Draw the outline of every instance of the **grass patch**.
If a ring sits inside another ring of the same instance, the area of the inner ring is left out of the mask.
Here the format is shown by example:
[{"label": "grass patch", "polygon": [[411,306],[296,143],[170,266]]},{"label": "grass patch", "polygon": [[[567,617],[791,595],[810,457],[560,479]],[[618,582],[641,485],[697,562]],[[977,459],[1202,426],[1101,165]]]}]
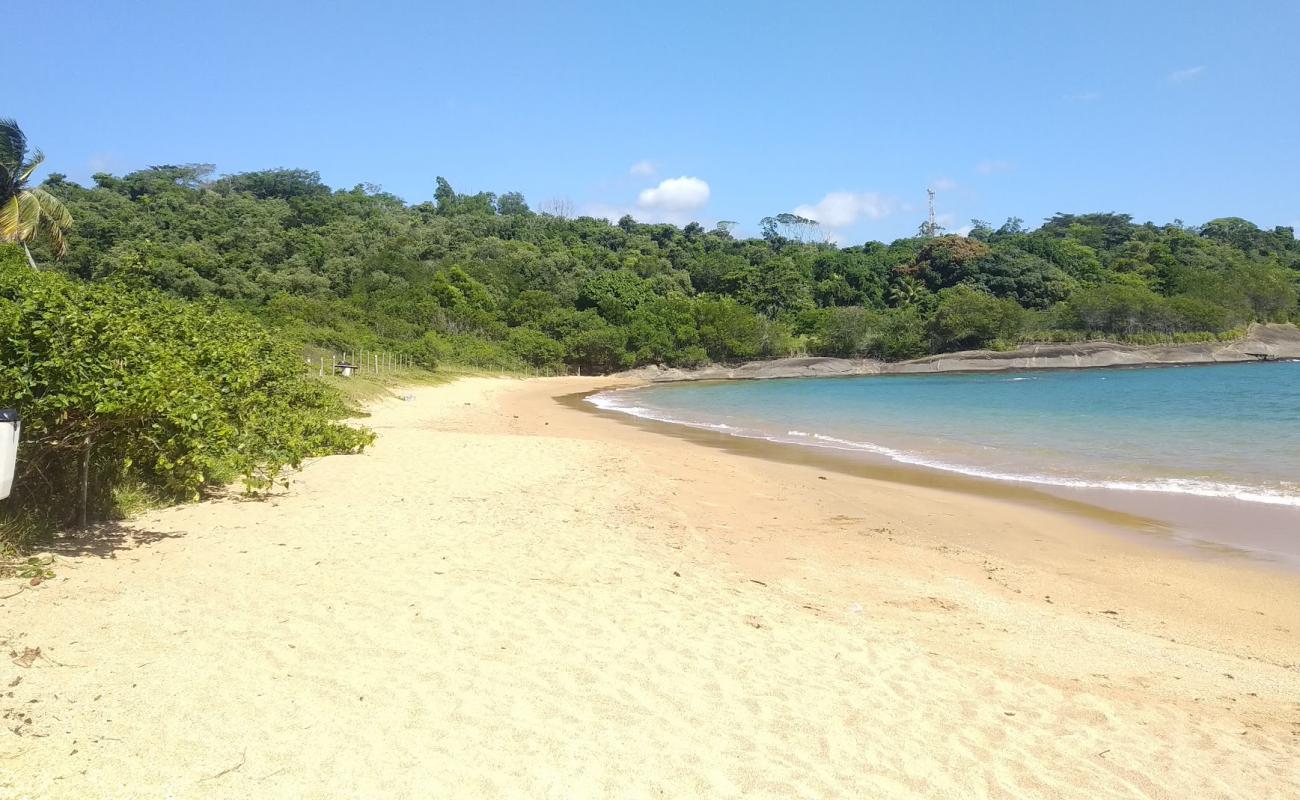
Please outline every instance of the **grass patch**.
[{"label": "grass patch", "polygon": [[364,406],[377,400],[397,396],[402,388],[416,386],[433,386],[446,384],[463,377],[511,377],[518,378],[531,377],[531,373],[467,366],[448,365],[432,370],[421,368],[400,368],[376,372],[360,372],[349,378],[327,375],[318,379],[339,392],[344,397],[352,413],[364,413]]},{"label": "grass patch", "polygon": [[38,517],[30,513],[9,510],[0,515],[0,577],[6,573],[6,565],[14,561],[21,554],[28,553],[38,545],[50,541],[56,528],[52,521]]}]

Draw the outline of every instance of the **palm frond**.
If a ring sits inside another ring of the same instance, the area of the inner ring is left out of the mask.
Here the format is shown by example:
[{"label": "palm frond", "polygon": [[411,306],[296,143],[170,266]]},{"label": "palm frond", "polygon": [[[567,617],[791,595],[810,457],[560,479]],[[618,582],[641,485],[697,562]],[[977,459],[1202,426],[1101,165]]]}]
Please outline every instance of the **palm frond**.
[{"label": "palm frond", "polygon": [[29,241],[34,237],[40,226],[42,215],[42,211],[40,199],[33,192],[27,191],[17,195],[19,209],[18,222],[16,229],[16,238],[22,241]]},{"label": "palm frond", "polygon": [[21,192],[5,202],[0,211],[0,238],[10,241],[29,241],[39,228],[42,216],[40,199],[30,192]]},{"label": "palm frond", "polygon": [[4,168],[11,176],[19,173],[25,160],[27,145],[26,137],[14,119],[0,118],[0,167]]},{"label": "palm frond", "polygon": [[62,258],[67,252],[66,233],[73,227],[73,219],[67,208],[59,199],[43,188],[37,187],[28,192],[36,197],[40,205],[41,217],[41,230],[49,239],[56,258]]},{"label": "palm frond", "polygon": [[15,195],[4,200],[0,205],[0,240],[7,241],[16,241],[17,237],[20,208],[19,198]]},{"label": "palm frond", "polygon": [[28,191],[37,198],[41,205],[42,213],[54,220],[57,224],[66,229],[71,227],[73,223],[71,215],[62,201],[45,189],[40,187],[36,187]]},{"label": "palm frond", "polygon": [[41,229],[48,239],[52,250],[56,258],[63,258],[67,253],[68,248],[65,235],[66,227],[58,225],[50,217],[42,217],[42,222]]},{"label": "palm frond", "polygon": [[44,154],[38,149],[34,153],[30,161],[22,166],[18,172],[16,184],[20,185],[28,181],[37,168],[44,162],[45,158]]}]

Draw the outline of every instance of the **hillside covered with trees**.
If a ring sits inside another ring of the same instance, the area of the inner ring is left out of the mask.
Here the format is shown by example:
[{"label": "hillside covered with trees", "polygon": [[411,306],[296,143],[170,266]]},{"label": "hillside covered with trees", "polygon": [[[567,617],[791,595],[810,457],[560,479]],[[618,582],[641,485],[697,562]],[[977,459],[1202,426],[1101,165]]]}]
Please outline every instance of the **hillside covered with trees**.
[{"label": "hillside covered with trees", "polygon": [[1069,341],[1102,337],[1140,342],[1198,339],[1229,335],[1251,321],[1296,320],[1300,246],[1290,228],[1263,229],[1241,218],[1216,219],[1200,226],[1139,224],[1123,213],[1058,214],[1032,230],[1015,218],[997,227],[977,220],[967,237],[922,228],[915,237],[841,247],[818,240],[817,223],[786,213],[762,220],[763,238],[735,239],[724,224],[710,231],[695,223],[682,227],[536,213],[517,192],[461,194],[440,178],[431,201],[410,204],[370,186],[332,191],[312,171],[280,169],[214,178],[210,166],[159,166],[121,176],[98,174],[89,188],[52,174],[42,187],[73,215],[63,260],[36,245],[36,258],[87,281],[112,279],[193,300],[217,299],[264,319],[291,341],[344,349],[387,348],[429,365],[450,362],[487,366],[609,371],[652,363],[682,366],[801,352],[896,359],[971,347],[1006,347],[1025,340]]}]

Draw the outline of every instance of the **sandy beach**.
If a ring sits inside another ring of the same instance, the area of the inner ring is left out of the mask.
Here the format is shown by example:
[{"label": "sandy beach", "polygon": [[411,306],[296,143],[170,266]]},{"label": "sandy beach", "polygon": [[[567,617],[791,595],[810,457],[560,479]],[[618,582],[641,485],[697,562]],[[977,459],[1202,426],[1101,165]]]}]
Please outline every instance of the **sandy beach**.
[{"label": "sandy beach", "polygon": [[608,380],[472,378],[381,402],[366,421],[380,436],[367,453],[312,461],[271,499],[226,498],[156,512],[58,544],[57,577],[36,587],[0,582],[0,715],[0,796],[41,798],[410,797],[604,798],[755,797],[1285,798],[1300,796],[1300,584],[1294,573],[1186,555],[1112,534],[1082,519],[1000,498],[866,478],[710,446],[558,402]]}]

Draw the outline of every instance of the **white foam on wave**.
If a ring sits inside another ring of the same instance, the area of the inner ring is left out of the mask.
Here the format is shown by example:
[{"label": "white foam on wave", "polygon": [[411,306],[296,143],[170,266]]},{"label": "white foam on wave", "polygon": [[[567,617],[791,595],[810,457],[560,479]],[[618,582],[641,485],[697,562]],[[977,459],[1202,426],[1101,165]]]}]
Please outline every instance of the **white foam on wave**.
[{"label": "white foam on wave", "polygon": [[719,423],[700,422],[675,418],[663,412],[637,405],[625,405],[615,396],[616,391],[588,396],[587,401],[602,409],[621,412],[637,417],[695,428],[724,431],[736,436],[780,443],[876,454],[900,463],[951,472],[985,479],[1070,488],[1181,494],[1284,506],[1300,507],[1300,494],[1243,485],[1191,479],[1173,478],[1146,480],[1099,480],[1037,474],[1020,474],[958,464],[869,442],[856,441],[791,429],[783,436],[776,436]]},{"label": "white foam on wave", "polygon": [[1169,478],[1145,481],[1129,480],[1094,480],[1035,474],[1011,473],[951,463],[866,442],[857,442],[815,434],[814,438],[829,448],[870,452],[886,456],[901,463],[943,470],[980,478],[1073,488],[1186,494],[1207,497],[1234,499],[1250,502],[1300,507],[1300,496],[1263,488],[1191,479]]},{"label": "white foam on wave", "polygon": [[658,411],[641,406],[633,405],[625,405],[613,396],[617,392],[608,392],[589,396],[585,400],[602,409],[620,412],[636,417],[695,428],[722,431],[739,431],[741,430],[725,423],[714,423],[679,419]]}]

